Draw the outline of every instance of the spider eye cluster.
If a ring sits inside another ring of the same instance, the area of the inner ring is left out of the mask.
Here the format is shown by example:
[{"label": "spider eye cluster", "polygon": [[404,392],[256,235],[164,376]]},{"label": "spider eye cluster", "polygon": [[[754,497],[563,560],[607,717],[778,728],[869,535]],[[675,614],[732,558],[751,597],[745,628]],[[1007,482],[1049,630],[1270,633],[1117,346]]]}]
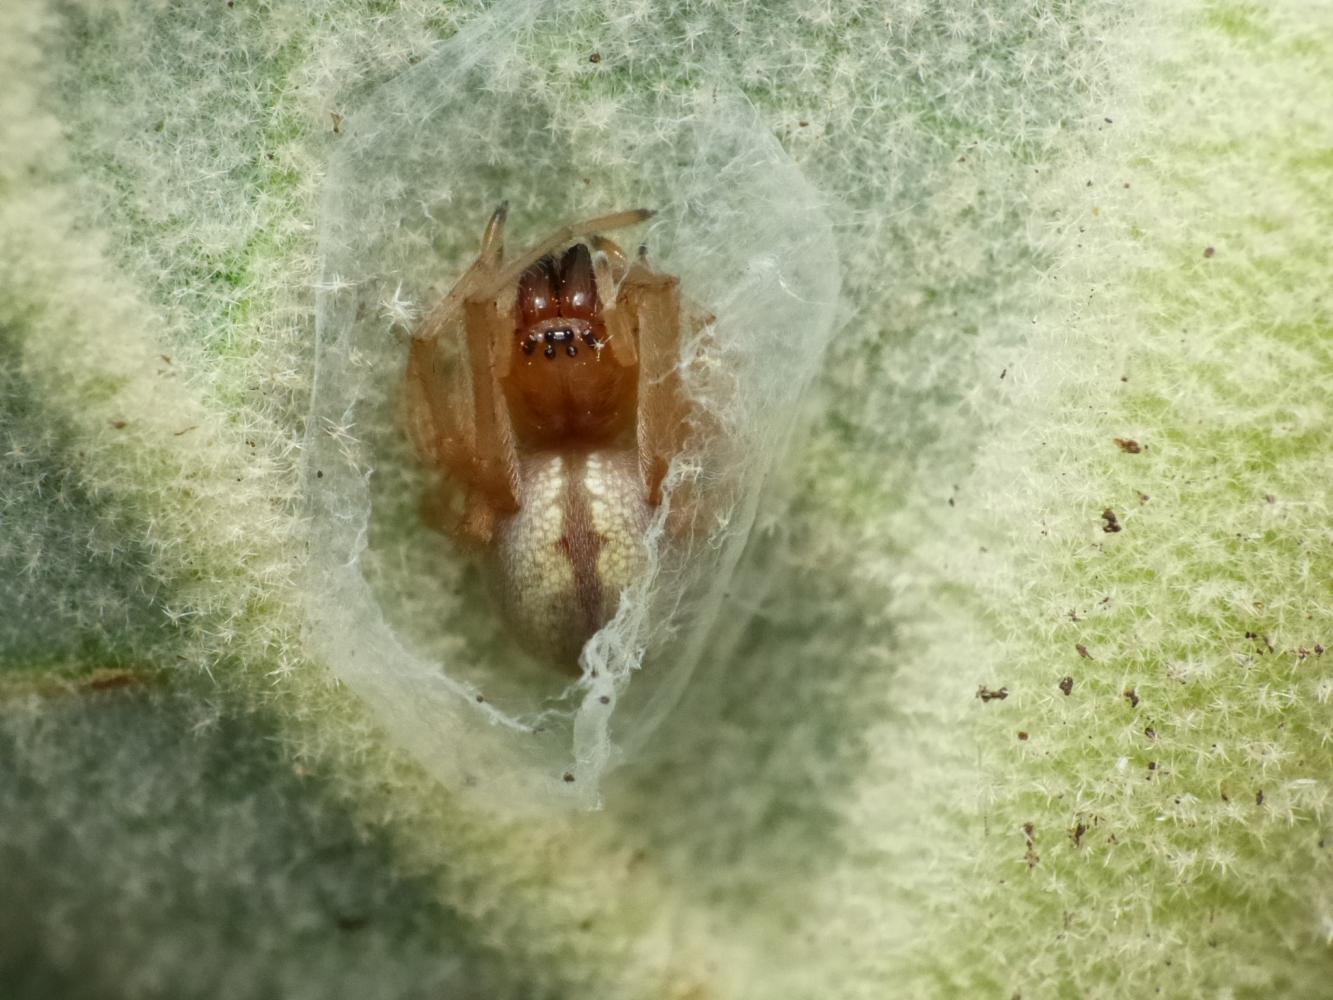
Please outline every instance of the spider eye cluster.
[{"label": "spider eye cluster", "polygon": [[543,346],[543,356],[553,360],[562,344],[565,354],[572,358],[578,355],[577,340],[581,342],[594,351],[599,351],[604,346],[590,327],[577,329],[571,324],[543,330],[529,330],[522,343],[522,350],[527,355],[532,355],[538,346]]}]

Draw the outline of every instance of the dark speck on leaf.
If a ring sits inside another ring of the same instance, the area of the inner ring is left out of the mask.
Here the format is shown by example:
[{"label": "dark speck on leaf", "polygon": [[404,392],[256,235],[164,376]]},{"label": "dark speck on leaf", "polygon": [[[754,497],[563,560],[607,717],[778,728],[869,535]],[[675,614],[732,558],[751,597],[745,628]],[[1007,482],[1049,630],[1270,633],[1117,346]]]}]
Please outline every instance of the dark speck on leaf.
[{"label": "dark speck on leaf", "polygon": [[1034,849],[1035,833],[1035,825],[1031,822],[1023,823],[1023,831],[1026,843],[1026,848],[1024,859],[1030,870],[1036,866],[1040,859],[1040,857]]},{"label": "dark speck on leaf", "polygon": [[1115,533],[1120,532],[1122,528],[1114,511],[1108,507],[1102,512],[1101,516],[1105,523],[1102,530],[1106,533]]},{"label": "dark speck on leaf", "polygon": [[1121,451],[1130,454],[1138,454],[1143,451],[1143,447],[1136,440],[1117,437],[1113,440]]},{"label": "dark speck on leaf", "polygon": [[564,782],[571,783],[575,781],[575,777],[573,773],[569,772],[565,772],[562,776]]},{"label": "dark speck on leaf", "polygon": [[989,702],[993,700],[1005,700],[1008,696],[1007,687],[1002,687],[998,689],[991,689],[984,685],[980,685],[976,693],[976,697],[984,702]]},{"label": "dark speck on leaf", "polygon": [[1081,658],[1091,660],[1095,660],[1085,644],[1079,643],[1075,645],[1076,650]]},{"label": "dark speck on leaf", "polygon": [[601,56],[599,52],[592,52],[589,57],[589,62],[593,64],[597,64],[601,62]]},{"label": "dark speck on leaf", "polygon": [[1131,687],[1126,689],[1123,693],[1123,697],[1127,700],[1132,708],[1136,708],[1139,704],[1141,700],[1137,694],[1135,689]]},{"label": "dark speck on leaf", "polygon": [[1211,246],[1207,246],[1202,253],[1205,258],[1213,258],[1216,252],[1215,247]]},{"label": "dark speck on leaf", "polygon": [[1064,676],[1059,682],[1058,687],[1065,696],[1069,696],[1072,692],[1075,683],[1072,676]]},{"label": "dark speck on leaf", "polygon": [[1256,805],[1263,806],[1265,801],[1265,796],[1262,788],[1256,792]]}]

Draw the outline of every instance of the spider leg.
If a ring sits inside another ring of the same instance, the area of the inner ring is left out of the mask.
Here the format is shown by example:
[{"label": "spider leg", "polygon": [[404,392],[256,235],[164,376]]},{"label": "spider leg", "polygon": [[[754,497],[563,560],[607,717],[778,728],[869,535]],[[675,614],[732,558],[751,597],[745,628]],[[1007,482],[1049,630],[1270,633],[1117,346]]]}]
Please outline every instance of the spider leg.
[{"label": "spider leg", "polygon": [[484,230],[479,259],[492,268],[498,267],[502,260],[504,243],[503,232],[505,223],[507,218],[508,202],[504,201],[495,209]]},{"label": "spider leg", "polygon": [[[477,283],[493,274],[502,261],[506,205],[500,205],[487,223],[479,256],[451,291],[432,309],[413,336],[405,378],[407,396],[409,436],[421,457],[465,486],[463,522],[457,529],[466,539],[487,542],[498,517],[518,510],[518,464],[509,415],[496,379],[506,366],[509,329],[494,300],[477,299]],[[460,311],[471,378],[471,404],[469,408],[466,387],[458,372],[439,370],[439,340],[457,329]],[[443,522],[444,504],[428,501],[432,521]]]},{"label": "spider leg", "polygon": [[518,461],[510,415],[497,375],[496,354],[507,351],[512,331],[492,300],[476,301],[465,302],[465,324],[472,381],[474,430],[471,456],[473,472],[469,478],[483,493],[496,512],[507,514],[518,511]]},{"label": "spider leg", "polygon": [[504,243],[503,234],[509,204],[503,201],[492,214],[483,233],[481,248],[478,256],[450,290],[444,295],[424,318],[412,335],[414,341],[433,341],[439,339],[447,330],[467,298],[473,297],[478,287],[489,279],[502,263]]},{"label": "spider leg", "polygon": [[690,409],[680,374],[680,305],[678,279],[658,274],[639,264],[630,269],[621,297],[630,307],[637,321],[639,374],[637,429],[640,470],[648,502],[655,506],[661,502],[661,488],[672,458],[682,447],[689,428]]},{"label": "spider leg", "polygon": [[608,351],[613,361],[624,368],[632,367],[639,362],[639,354],[636,342],[637,335],[636,326],[637,316],[634,308],[627,300],[603,310],[602,317],[606,332],[606,337],[602,344],[602,348]]},{"label": "spider leg", "polygon": [[405,379],[407,402],[407,420],[409,437],[422,460],[437,467],[457,472],[466,466],[468,419],[455,399],[449,394],[446,377],[436,367],[436,345],[433,341],[415,340],[411,343]]}]

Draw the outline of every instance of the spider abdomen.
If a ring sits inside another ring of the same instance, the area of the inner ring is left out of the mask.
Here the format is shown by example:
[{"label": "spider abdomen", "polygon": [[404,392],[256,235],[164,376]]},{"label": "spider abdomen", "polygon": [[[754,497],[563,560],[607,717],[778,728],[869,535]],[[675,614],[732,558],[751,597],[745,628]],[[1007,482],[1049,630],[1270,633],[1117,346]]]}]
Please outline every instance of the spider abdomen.
[{"label": "spider abdomen", "polygon": [[632,449],[604,449],[585,451],[541,451],[522,459],[520,510],[497,525],[495,540],[496,571],[507,615],[530,647],[549,651],[560,663],[574,668],[581,645],[615,614],[621,592],[642,570],[647,551],[644,539],[651,511],[645,499],[636,454]]}]

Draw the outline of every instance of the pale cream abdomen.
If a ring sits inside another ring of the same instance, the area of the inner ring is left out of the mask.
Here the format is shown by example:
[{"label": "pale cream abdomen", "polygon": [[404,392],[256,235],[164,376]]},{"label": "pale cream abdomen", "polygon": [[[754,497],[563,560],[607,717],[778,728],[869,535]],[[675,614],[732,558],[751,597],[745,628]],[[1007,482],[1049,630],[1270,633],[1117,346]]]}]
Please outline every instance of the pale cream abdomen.
[{"label": "pale cream abdomen", "polygon": [[570,670],[577,669],[577,655],[584,642],[614,615],[621,592],[643,568],[646,552],[644,537],[650,517],[634,451],[601,450],[584,453],[542,452],[522,459],[520,511],[497,526],[495,551],[497,575],[508,619],[520,632],[524,642],[540,653],[548,652]]}]

